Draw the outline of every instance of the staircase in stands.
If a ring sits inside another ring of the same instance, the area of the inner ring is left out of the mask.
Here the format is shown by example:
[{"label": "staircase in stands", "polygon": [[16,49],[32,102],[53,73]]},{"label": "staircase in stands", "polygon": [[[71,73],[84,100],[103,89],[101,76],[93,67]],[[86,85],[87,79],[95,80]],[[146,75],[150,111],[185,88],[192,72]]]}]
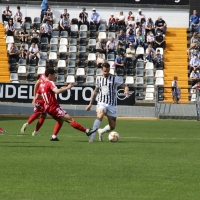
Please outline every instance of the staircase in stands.
[{"label": "staircase in stands", "polygon": [[6,46],[6,42],[4,38],[3,38],[5,34],[4,31],[4,27],[1,23],[0,25],[0,82],[10,82],[10,77],[8,61],[7,51]]},{"label": "staircase in stands", "polygon": [[174,76],[178,76],[178,85],[181,89],[181,94],[180,103],[188,103],[189,101],[188,86],[189,88],[188,81],[188,72],[187,49],[187,29],[185,28],[168,28],[166,34],[165,41],[166,39],[166,50],[164,53],[164,59],[165,57],[164,64],[164,86],[170,88],[165,88],[164,93],[164,101],[172,103],[171,86]]}]

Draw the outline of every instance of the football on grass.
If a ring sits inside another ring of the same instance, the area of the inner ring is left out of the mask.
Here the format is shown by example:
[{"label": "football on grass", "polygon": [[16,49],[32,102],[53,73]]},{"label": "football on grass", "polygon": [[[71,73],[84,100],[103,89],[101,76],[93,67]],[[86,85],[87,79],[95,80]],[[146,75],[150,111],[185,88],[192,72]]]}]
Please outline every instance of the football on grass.
[{"label": "football on grass", "polygon": [[110,132],[110,134],[108,136],[109,141],[113,142],[117,142],[119,139],[119,134],[117,132],[113,131],[114,132]]}]

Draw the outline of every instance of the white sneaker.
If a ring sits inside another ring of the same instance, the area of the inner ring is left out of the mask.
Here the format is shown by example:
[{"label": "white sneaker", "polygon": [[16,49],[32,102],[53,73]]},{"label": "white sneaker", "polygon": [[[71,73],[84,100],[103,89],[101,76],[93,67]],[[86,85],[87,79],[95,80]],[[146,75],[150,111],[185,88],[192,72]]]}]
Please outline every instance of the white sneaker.
[{"label": "white sneaker", "polygon": [[36,136],[37,134],[38,133],[34,131],[33,133],[32,131],[32,136]]},{"label": "white sneaker", "polygon": [[104,129],[98,129],[99,139],[99,141],[103,141],[103,135],[102,130]]},{"label": "white sneaker", "polygon": [[24,133],[28,125],[26,122],[22,127],[21,130],[21,134],[25,134]]}]

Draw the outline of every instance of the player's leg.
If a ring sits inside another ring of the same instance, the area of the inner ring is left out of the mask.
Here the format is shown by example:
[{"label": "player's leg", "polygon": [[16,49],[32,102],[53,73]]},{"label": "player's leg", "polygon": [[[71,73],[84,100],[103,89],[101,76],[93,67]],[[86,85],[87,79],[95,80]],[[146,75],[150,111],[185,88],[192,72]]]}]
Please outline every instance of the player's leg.
[{"label": "player's leg", "polygon": [[47,114],[46,113],[42,113],[42,116],[41,114],[40,118],[37,123],[35,129],[32,134],[32,136],[35,136],[43,124],[46,118]]},{"label": "player's leg", "polygon": [[63,120],[61,118],[53,117],[57,122],[54,127],[53,133],[51,138],[50,141],[59,141],[59,138],[58,140],[57,135],[61,128],[63,124]]}]

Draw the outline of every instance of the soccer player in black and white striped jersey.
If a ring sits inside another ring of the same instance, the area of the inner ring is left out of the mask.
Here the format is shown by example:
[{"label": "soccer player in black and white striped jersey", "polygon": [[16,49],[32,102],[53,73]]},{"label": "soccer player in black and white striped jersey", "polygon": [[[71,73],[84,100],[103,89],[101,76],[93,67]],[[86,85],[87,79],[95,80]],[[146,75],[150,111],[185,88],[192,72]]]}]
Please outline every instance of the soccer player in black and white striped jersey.
[{"label": "soccer player in black and white striped jersey", "polygon": [[[97,77],[96,82],[96,86],[94,92],[93,92],[91,100],[89,104],[86,108],[86,110],[90,110],[94,101],[97,96],[97,117],[94,122],[93,127],[93,129],[98,129],[99,136],[99,140],[103,142],[103,135],[104,133],[115,129],[116,123],[116,116],[117,96],[117,88],[120,87],[125,90],[124,91],[125,94],[128,98],[129,94],[129,88],[124,84],[122,79],[120,77],[111,75],[109,72],[110,72],[110,67],[109,63],[103,63],[102,66],[102,76]],[[108,120],[108,125],[106,125],[103,129],[99,129],[100,125],[101,122],[104,116],[105,115],[106,115]],[[95,138],[96,132],[94,132],[91,136],[89,142],[93,142]]]}]

